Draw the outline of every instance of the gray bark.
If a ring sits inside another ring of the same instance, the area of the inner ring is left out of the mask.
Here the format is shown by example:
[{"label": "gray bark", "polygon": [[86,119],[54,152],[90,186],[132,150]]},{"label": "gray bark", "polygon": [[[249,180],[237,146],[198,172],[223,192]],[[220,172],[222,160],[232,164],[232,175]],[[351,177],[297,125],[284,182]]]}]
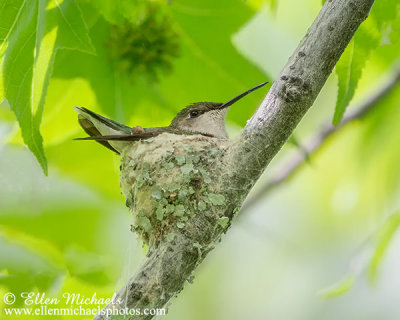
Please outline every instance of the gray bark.
[{"label": "gray bark", "polygon": [[[135,230],[148,245],[149,251],[146,259],[126,285],[118,294],[114,304],[109,304],[103,311],[126,308],[131,309],[162,308],[183,289],[185,281],[189,280],[196,267],[226,232],[235,214],[250,190],[271,160],[275,156],[314,101],[343,51],[359,26],[366,19],[374,0],[327,0],[319,14],[258,109],[237,139],[229,141],[199,136],[188,137],[164,134],[149,141],[137,142],[126,148],[122,154],[121,186],[136,220]],[[135,315],[133,319],[152,319],[153,315]],[[99,314],[95,320],[108,318]]]},{"label": "gray bark", "polygon": [[348,110],[338,126],[333,126],[331,120],[327,121],[311,139],[301,146],[301,150],[287,161],[276,173],[269,178],[267,183],[258,190],[251,198],[247,198],[242,207],[240,212],[242,213],[258,203],[262,199],[271,191],[286,181],[288,181],[307,160],[322,147],[327,140],[333,135],[349,124],[361,119],[380,104],[380,102],[394,91],[394,89],[398,88],[400,81],[400,65],[398,65],[390,78],[369,97],[364,102],[349,111]]}]

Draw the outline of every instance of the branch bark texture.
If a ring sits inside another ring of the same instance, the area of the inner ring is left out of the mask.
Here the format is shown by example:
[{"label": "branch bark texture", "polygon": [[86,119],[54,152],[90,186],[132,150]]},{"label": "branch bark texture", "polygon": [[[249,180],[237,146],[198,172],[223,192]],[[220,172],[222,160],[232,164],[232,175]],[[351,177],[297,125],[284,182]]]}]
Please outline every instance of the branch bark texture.
[{"label": "branch bark texture", "polygon": [[349,124],[364,117],[398,86],[400,82],[400,65],[398,65],[395,71],[386,82],[361,104],[350,111],[345,115],[339,125],[336,126],[332,125],[331,121],[327,121],[322,127],[311,139],[301,146],[301,150],[292,157],[271,177],[265,185],[261,187],[259,191],[253,195],[250,199],[247,199],[241,208],[241,212],[249,209],[259,201],[265,197],[268,193],[286,181],[294,175],[301,166],[305,163],[309,156],[318,151],[331,136]]},{"label": "branch bark texture", "polygon": [[[136,223],[135,230],[149,246],[148,257],[122,290],[118,292],[113,304],[108,305],[103,311],[107,312],[113,309],[130,309],[163,308],[182,290],[185,283],[191,276],[196,267],[213,248],[230,226],[232,219],[250,190],[273,157],[275,156],[314,101],[343,51],[359,26],[368,15],[374,0],[327,0],[321,11],[260,106],[237,139],[228,141],[200,136],[189,137],[163,134],[149,141],[136,142],[126,148],[122,154],[121,187],[127,199],[127,204],[133,212]],[[153,315],[135,315],[133,319],[152,319]],[[99,314],[96,319],[107,319],[106,315]]]}]

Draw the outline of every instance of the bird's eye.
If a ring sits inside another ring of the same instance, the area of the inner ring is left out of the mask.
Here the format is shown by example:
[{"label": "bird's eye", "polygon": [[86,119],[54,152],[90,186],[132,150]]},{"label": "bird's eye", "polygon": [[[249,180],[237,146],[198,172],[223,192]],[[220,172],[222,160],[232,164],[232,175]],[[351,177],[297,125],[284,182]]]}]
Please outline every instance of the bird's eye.
[{"label": "bird's eye", "polygon": [[190,117],[193,118],[197,117],[200,113],[198,112],[200,111],[194,110],[190,112]]}]

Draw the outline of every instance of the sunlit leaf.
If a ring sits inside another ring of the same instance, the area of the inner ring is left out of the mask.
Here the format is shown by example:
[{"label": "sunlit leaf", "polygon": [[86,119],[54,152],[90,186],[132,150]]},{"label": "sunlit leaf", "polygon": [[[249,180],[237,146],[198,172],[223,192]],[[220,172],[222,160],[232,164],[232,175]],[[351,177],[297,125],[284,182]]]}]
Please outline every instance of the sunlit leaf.
[{"label": "sunlit leaf", "polygon": [[[79,9],[73,0],[65,0],[61,4],[55,0],[49,2],[42,0],[21,2],[14,23],[8,25],[7,36],[7,47],[1,64],[2,70],[2,91],[16,115],[21,128],[23,140],[37,158],[45,173],[47,174],[47,162],[44,152],[42,138],[39,129],[48,85],[51,74],[54,57],[57,49],[74,49],[89,52],[94,52],[87,33],[86,26],[81,17]],[[6,5],[9,1],[5,0],[0,6]]]},{"label": "sunlit leaf", "polygon": [[38,109],[33,106],[33,92],[40,95],[40,91],[34,91],[33,86],[34,77],[44,70],[38,70],[34,68],[34,50],[35,46],[40,44],[43,33],[38,31],[38,10],[41,10],[43,15],[43,6],[39,6],[38,1],[30,1],[21,4],[20,13],[15,24],[15,28],[11,32],[8,41],[7,49],[4,58],[3,66],[4,88],[5,96],[16,115],[22,130],[22,134],[25,142],[37,158],[45,173],[47,172],[47,165],[42,144],[42,139],[39,130],[39,126],[37,121],[35,121],[33,109]]},{"label": "sunlit leaf", "polygon": [[364,29],[360,28],[345,50],[342,56],[336,66],[336,73],[338,77],[338,93],[334,116],[333,119],[333,124],[335,125],[339,124],[349,103],[352,100],[364,67],[371,51],[377,44],[378,39],[371,33],[367,33]]},{"label": "sunlit leaf", "polygon": [[26,0],[2,0],[0,3],[1,7],[0,14],[0,54],[4,53],[3,52],[3,48],[5,48],[5,44],[9,38],[10,34],[14,28],[17,20],[21,12],[23,7]]},{"label": "sunlit leaf", "polygon": [[390,33],[391,28],[390,24],[399,14],[400,7],[397,0],[392,0],[388,1],[384,1],[373,6],[370,14],[370,18],[365,21],[357,31],[355,35],[342,55],[336,66],[336,72],[338,79],[338,95],[333,120],[334,125],[339,124],[347,107],[354,96],[356,89],[364,68],[372,51],[381,45],[385,44],[387,38]]}]

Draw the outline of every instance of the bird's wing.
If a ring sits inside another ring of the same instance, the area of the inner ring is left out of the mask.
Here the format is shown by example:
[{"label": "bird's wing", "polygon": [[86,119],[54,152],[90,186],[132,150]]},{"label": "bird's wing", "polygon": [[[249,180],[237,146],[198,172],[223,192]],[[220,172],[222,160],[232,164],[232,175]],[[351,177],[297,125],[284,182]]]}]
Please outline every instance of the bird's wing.
[{"label": "bird's wing", "polygon": [[[78,121],[81,126],[84,130],[90,137],[90,138],[95,137],[99,137],[103,136],[101,134],[93,124],[92,122],[80,116],[78,116]],[[106,141],[97,141],[101,144],[107,148],[117,153],[120,153],[115,149]]]},{"label": "bird's wing", "polygon": [[83,107],[79,107],[75,106],[74,108],[78,113],[82,117],[91,119],[96,125],[96,122],[99,123],[103,124],[106,128],[107,129],[103,130],[102,131],[100,127],[100,132],[103,134],[110,134],[114,131],[115,131],[122,133],[130,133],[131,129],[130,127],[119,123],[115,121],[102,116],[88,109]]},{"label": "bird's wing", "polygon": [[[110,119],[104,117],[88,109],[81,107],[73,107],[78,114],[78,121],[84,131],[92,137],[98,137],[112,135],[126,135],[131,132],[131,128],[127,126],[114,121]],[[97,141],[109,149],[117,153],[119,153],[125,145],[125,143],[116,142],[110,143],[106,140],[99,141],[101,140],[92,139]]]}]

